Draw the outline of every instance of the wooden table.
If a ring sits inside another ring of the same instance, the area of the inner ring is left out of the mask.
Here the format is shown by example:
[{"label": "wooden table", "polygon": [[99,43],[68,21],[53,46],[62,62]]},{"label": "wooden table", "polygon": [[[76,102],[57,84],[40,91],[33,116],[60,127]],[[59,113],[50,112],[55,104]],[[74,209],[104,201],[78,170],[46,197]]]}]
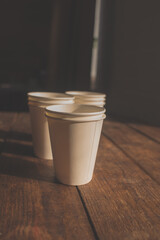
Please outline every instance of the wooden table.
[{"label": "wooden table", "polygon": [[103,239],[108,240],[112,239],[119,240],[160,239],[160,128],[134,124],[126,124],[118,122],[109,121],[105,121],[101,138],[93,180],[89,184],[77,187],[66,186],[58,183],[55,178],[52,162],[36,158],[33,154],[29,117],[28,113],[0,113],[0,149],[1,153],[0,158],[0,240],[61,240],[65,239],[70,240],[82,240]]}]

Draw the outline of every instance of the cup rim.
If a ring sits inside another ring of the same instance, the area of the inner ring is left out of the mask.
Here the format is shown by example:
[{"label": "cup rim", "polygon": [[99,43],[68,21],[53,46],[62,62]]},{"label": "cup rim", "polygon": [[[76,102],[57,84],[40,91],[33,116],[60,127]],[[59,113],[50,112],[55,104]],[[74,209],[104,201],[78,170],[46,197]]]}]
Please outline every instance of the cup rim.
[{"label": "cup rim", "polygon": [[27,96],[33,99],[40,100],[65,100],[74,99],[74,96],[64,93],[50,92],[29,92],[28,91]]},{"label": "cup rim", "polygon": [[52,115],[56,114],[61,115],[68,117],[70,116],[74,117],[91,116],[104,114],[106,110],[104,107],[101,107],[93,105],[74,104],[73,104],[68,104],[64,105],[51,105],[47,107],[46,108],[46,114],[47,112]]},{"label": "cup rim", "polygon": [[60,121],[78,122],[90,122],[103,120],[107,117],[106,116],[105,114],[96,115],[88,116],[81,116],[75,117],[67,116],[69,117],[63,116],[58,116],[60,115],[56,116],[56,115],[53,116],[46,112],[45,115],[48,118],[54,119]]}]

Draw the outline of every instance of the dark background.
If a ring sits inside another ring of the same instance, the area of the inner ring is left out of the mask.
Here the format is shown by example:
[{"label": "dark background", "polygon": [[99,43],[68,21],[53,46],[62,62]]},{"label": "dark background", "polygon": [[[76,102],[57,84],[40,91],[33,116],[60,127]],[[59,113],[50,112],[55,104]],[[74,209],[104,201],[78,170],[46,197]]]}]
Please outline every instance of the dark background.
[{"label": "dark background", "polygon": [[156,0],[151,1],[147,0],[116,0],[112,1],[108,0],[102,2],[100,42],[99,65],[97,88],[102,91],[105,88],[109,95],[108,100],[108,110],[111,115],[131,120],[135,120],[160,125],[160,26],[160,1]]},{"label": "dark background", "polygon": [[[95,4],[95,0],[48,0],[44,1],[40,0],[26,0],[22,1],[18,0],[2,0],[0,3],[0,110],[22,111],[27,110],[26,97],[26,92],[31,91],[57,91],[62,92],[66,90],[90,90],[90,70],[93,39],[94,12]],[[99,48],[98,69],[95,91],[101,91],[107,93],[107,109],[108,115],[121,119],[132,121],[136,121],[159,125],[160,121],[160,34],[159,26],[160,24],[160,13],[159,15],[160,3],[158,0],[102,0],[101,15]]]}]

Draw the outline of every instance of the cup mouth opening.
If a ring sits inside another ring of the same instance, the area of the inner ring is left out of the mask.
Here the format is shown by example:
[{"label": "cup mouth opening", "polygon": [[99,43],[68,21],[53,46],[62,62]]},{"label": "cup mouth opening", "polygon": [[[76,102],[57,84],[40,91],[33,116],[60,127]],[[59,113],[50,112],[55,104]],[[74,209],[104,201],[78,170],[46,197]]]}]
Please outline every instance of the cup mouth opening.
[{"label": "cup mouth opening", "polygon": [[58,100],[44,101],[29,100],[28,101],[28,105],[29,105],[37,107],[41,107],[45,108],[44,107],[46,108],[48,106],[58,105],[73,104],[74,102],[74,100]]},{"label": "cup mouth opening", "polygon": [[107,117],[106,116],[105,114],[96,115],[88,116],[77,116],[77,117],[62,115],[55,114],[53,115],[47,112],[46,111],[45,115],[47,118],[60,121],[78,122],[90,122],[103,120]]},{"label": "cup mouth opening", "polygon": [[83,91],[67,91],[64,93],[75,96],[76,97],[77,96],[78,97],[82,96],[81,97],[91,98],[92,97],[101,98],[105,98],[106,96],[106,94],[101,93],[97,92]]},{"label": "cup mouth opening", "polygon": [[105,108],[93,105],[89,105],[75,104],[69,104],[65,105],[53,105],[46,107],[46,112],[47,112],[52,115],[57,114],[61,115],[65,115],[66,117],[71,116],[75,117],[86,116],[92,116],[97,115],[104,114],[106,110],[105,109]]},{"label": "cup mouth opening", "polygon": [[63,93],[49,92],[31,92],[27,93],[28,97],[28,98],[32,99],[41,100],[69,100],[74,99],[74,96],[72,96],[68,94]]}]

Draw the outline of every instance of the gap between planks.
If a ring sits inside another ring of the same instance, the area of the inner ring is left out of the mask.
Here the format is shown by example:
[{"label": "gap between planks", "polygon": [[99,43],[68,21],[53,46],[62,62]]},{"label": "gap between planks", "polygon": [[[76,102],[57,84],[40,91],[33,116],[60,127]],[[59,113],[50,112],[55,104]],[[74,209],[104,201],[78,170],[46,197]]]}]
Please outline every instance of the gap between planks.
[{"label": "gap between planks", "polygon": [[141,134],[146,137],[153,141],[154,142],[158,143],[159,145],[160,143],[160,141],[157,140],[146,133],[144,131],[140,130],[133,126],[129,124],[126,124],[128,127],[134,130],[140,134]]},{"label": "gap between planks", "polygon": [[[133,152],[132,154],[133,148],[133,144],[142,144],[142,152],[145,145],[147,148],[151,145],[156,146],[156,150],[158,146],[158,150],[159,148],[159,143],[156,142],[151,139],[148,135],[144,134],[140,131],[137,131],[136,129],[129,126],[125,123],[114,121],[105,121],[104,126],[103,124],[102,134],[108,139],[118,148],[128,157],[142,170],[154,181],[159,185],[160,185],[160,180],[157,176],[157,170],[154,172],[151,168],[152,172],[148,171],[150,170],[149,166],[145,166],[142,159],[142,153],[138,159],[137,159],[135,154]],[[129,143],[128,147],[131,147],[129,151],[129,148],[126,148],[126,141],[128,137],[128,143]],[[148,162],[150,165],[150,167],[152,167],[151,162],[151,158]],[[145,140],[146,139],[147,141],[147,145],[145,144],[144,146]],[[157,160],[155,158],[154,164],[155,165]],[[151,142],[149,144],[148,140],[149,141]],[[126,133],[126,137],[124,137],[125,135]],[[157,161],[158,167],[159,165]],[[151,150],[150,153],[152,153]],[[160,151],[156,152],[159,153],[159,152]],[[133,141],[132,139],[133,136]]]},{"label": "gap between planks", "polygon": [[[86,220],[88,223],[88,227],[90,226],[90,228],[92,232],[92,235],[90,232],[86,233],[86,237],[88,235],[93,236],[93,239],[97,240],[99,239],[93,225],[89,215],[88,214],[84,205],[84,201],[82,201],[82,197],[81,197],[79,192],[78,189],[75,189],[75,194],[77,191],[77,198],[78,196],[80,203],[81,201],[81,205],[84,211],[84,213],[86,216]],[[7,142],[7,138],[8,138],[11,131],[14,130],[15,125],[17,125],[17,121],[22,114],[20,113],[15,113],[13,120],[10,125],[6,132],[4,139],[3,137],[4,142],[3,147],[1,152],[3,152],[5,146]],[[39,187],[41,188],[40,184]],[[86,229],[83,230],[86,230],[87,228],[86,226]],[[26,124],[25,122],[24,124]],[[83,214],[82,215],[83,217]]]},{"label": "gap between planks", "polygon": [[155,182],[144,172],[129,158],[106,137],[102,135],[101,143],[101,147],[99,150],[95,175],[91,183],[83,186],[79,186],[79,191],[80,191],[90,216],[100,239],[110,239],[114,240],[121,239],[158,239],[159,233],[156,228],[159,222],[159,196],[160,192],[159,185]]},{"label": "gap between planks", "polygon": [[76,186],[77,191],[78,193],[83,206],[89,222],[93,232],[96,240],[99,240],[99,238],[95,227],[91,217],[87,208],[86,203],[85,205],[85,200],[84,200],[80,190],[78,186]]},{"label": "gap between planks", "polygon": [[[151,176],[150,175],[145,169],[134,160],[134,158],[133,158],[122,149],[124,148],[122,148],[117,144],[108,136],[102,131],[103,136],[105,137],[113,144],[128,158],[142,171],[148,176],[155,182],[159,185],[159,182],[155,181],[157,180]],[[98,240],[99,239],[98,234],[95,227],[91,217],[88,209],[85,202],[85,198],[84,200],[80,190],[78,186],[77,185],[77,190],[80,197],[81,201],[83,205],[87,216],[93,231],[96,238],[96,240]],[[129,127],[128,124],[127,126]]]},{"label": "gap between planks", "polygon": [[126,156],[137,166],[147,175],[154,181],[159,185],[160,185],[160,184],[155,178],[151,176],[149,172],[147,171],[139,164],[134,160],[134,157],[132,157],[127,153],[126,152],[123,148],[121,148],[118,144],[113,141],[115,140],[113,140],[108,136],[104,133],[102,133],[104,137],[105,137],[111,142],[124,154],[126,155],[124,156]]}]

